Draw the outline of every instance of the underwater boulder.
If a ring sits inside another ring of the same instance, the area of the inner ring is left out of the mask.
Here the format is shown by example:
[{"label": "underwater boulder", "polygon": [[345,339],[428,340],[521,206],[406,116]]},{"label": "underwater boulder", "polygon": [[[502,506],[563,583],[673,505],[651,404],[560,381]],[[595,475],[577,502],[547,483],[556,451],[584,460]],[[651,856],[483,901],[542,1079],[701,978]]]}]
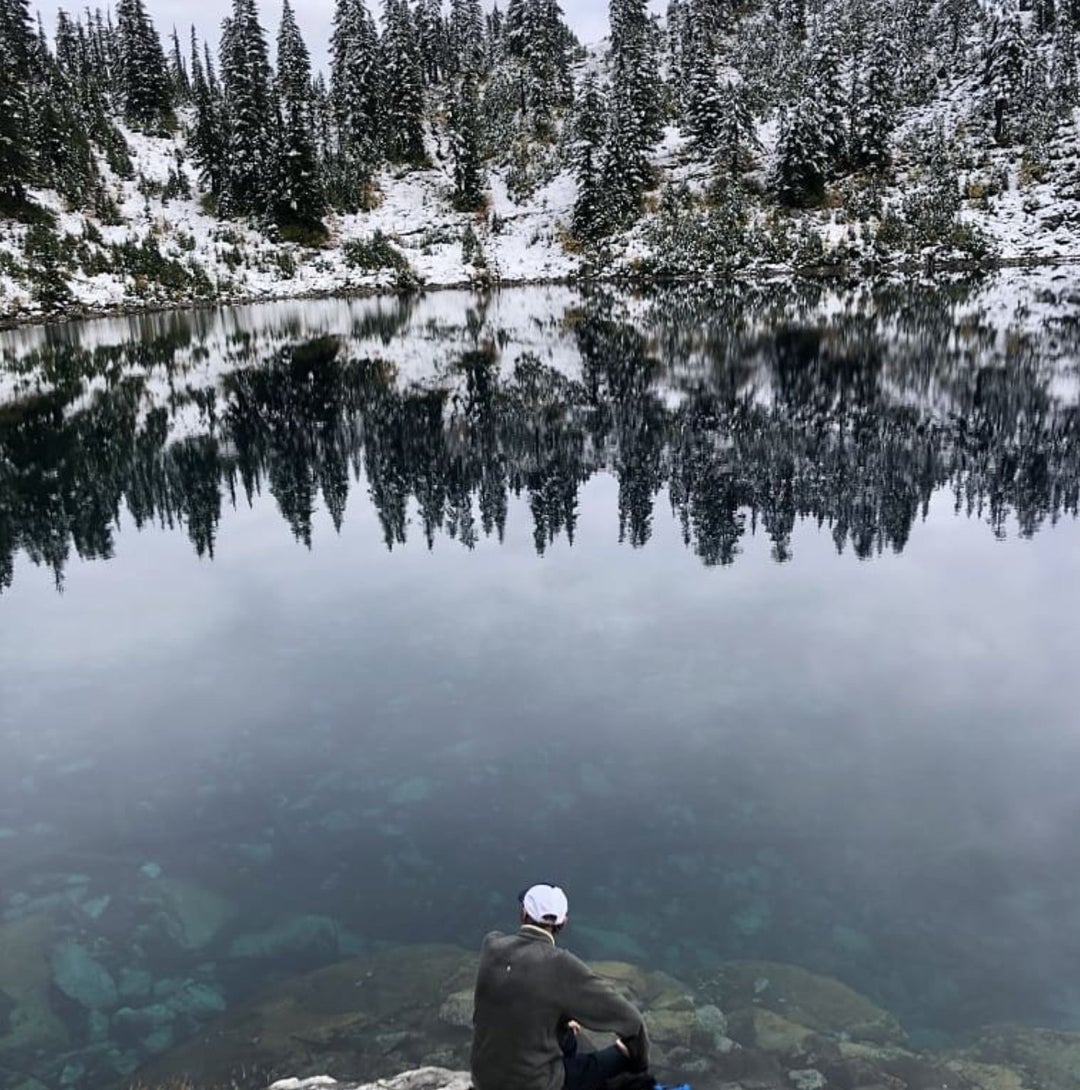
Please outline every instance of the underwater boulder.
[{"label": "underwater boulder", "polygon": [[266,930],[241,935],[234,939],[229,948],[229,956],[240,959],[277,959],[290,956],[333,956],[339,952],[340,925],[330,917],[318,915],[300,915],[287,918]]},{"label": "underwater boulder", "polygon": [[119,1004],[119,992],[115,981],[110,972],[90,954],[86,947],[69,940],[54,949],[51,960],[53,980],[59,990],[77,1003],[91,1010],[110,1010]]},{"label": "underwater boulder", "polygon": [[69,1043],[67,1030],[48,1004],[51,970],[49,955],[53,934],[53,922],[45,916],[29,916],[18,920],[0,924],[0,984],[6,997],[6,1016],[0,1037],[0,1058],[6,1061],[37,1052],[61,1052]]},{"label": "underwater boulder", "polygon": [[[1040,1090],[1075,1090],[1080,1083],[1080,1033],[1046,1029],[1006,1026],[984,1028],[974,1045],[955,1056],[960,1065],[971,1061],[1021,1073],[1031,1087]],[[977,1078],[977,1070],[966,1072]]]},{"label": "underwater boulder", "polygon": [[177,878],[161,877],[147,885],[142,900],[159,908],[166,932],[173,942],[186,950],[199,950],[209,945],[227,924],[239,914],[239,909],[232,901],[198,884]]},{"label": "underwater boulder", "polygon": [[750,1008],[768,1010],[788,1021],[820,1033],[844,1035],[853,1039],[886,1044],[904,1042],[906,1035],[894,1016],[840,981],[813,973],[798,966],[770,962],[735,961],[724,963],[705,989],[723,1010],[729,1013]]},{"label": "underwater boulder", "polygon": [[453,1026],[467,1027],[471,1030],[474,1006],[474,991],[470,988],[456,991],[447,997],[440,1007],[438,1016],[441,1021]]}]

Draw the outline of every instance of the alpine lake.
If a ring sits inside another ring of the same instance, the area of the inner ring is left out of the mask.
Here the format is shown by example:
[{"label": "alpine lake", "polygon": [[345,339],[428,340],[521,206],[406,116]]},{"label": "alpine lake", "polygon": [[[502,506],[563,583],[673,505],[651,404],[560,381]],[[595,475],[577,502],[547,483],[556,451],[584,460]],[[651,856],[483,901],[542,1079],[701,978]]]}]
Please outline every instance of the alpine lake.
[{"label": "alpine lake", "polygon": [[671,287],[640,295],[563,287],[296,302],[102,319],[0,332],[0,1090],[107,1090],[136,1084],[259,1087],[282,1075],[384,1076],[425,1063],[466,1066],[475,953],[486,930],[516,927],[518,890],[537,880],[563,885],[572,906],[563,941],[647,1010],[660,1078],[696,1088],[1067,1090],[1080,1086],[1080,302],[1071,272],[1011,272],[977,283],[842,290],[825,283]]}]

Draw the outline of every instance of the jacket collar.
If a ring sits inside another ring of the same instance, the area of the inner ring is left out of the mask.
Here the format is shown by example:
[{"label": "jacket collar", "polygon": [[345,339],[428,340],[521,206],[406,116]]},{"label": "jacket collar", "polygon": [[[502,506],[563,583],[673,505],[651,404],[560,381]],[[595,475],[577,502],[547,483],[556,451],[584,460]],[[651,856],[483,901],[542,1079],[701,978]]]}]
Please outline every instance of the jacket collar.
[{"label": "jacket collar", "polygon": [[521,925],[519,931],[519,935],[525,938],[532,940],[543,939],[555,946],[555,939],[553,934],[546,929],[535,925],[526,923]]}]

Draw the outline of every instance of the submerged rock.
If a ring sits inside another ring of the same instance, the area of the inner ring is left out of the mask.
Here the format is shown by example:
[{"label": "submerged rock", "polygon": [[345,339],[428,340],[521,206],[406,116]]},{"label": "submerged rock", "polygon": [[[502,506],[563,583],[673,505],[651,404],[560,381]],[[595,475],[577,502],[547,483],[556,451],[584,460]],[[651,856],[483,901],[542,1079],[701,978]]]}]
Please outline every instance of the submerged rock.
[{"label": "submerged rock", "polygon": [[109,971],[94,958],[86,948],[76,942],[67,942],[55,949],[51,958],[53,980],[60,991],[86,1008],[100,1010],[112,1009],[118,1005],[119,993],[116,983]]},{"label": "submerged rock", "polygon": [[817,1032],[845,1036],[858,1040],[887,1044],[902,1043],[906,1036],[896,1017],[838,980],[816,974],[797,966],[770,962],[733,961],[723,965],[709,987],[721,1009],[729,1013],[749,1009],[768,1010],[788,1021]]},{"label": "submerged rock", "polygon": [[6,1011],[6,1032],[0,1035],[0,1058],[5,1059],[38,1052],[53,1053],[62,1052],[69,1043],[67,1030],[50,1008],[48,1000],[52,972],[49,955],[53,934],[52,920],[42,916],[31,916],[12,922],[0,924],[0,987],[5,997],[3,1006]]},{"label": "submerged rock", "polygon": [[168,936],[185,950],[199,950],[209,945],[221,931],[239,912],[238,907],[228,899],[202,886],[182,879],[162,877],[152,883],[144,896],[147,901],[160,907]]},{"label": "submerged rock", "polygon": [[[1027,1081],[1025,1085],[1040,1090],[1075,1090],[1080,1084],[1080,1033],[1044,1029],[1004,1026],[985,1029],[974,1046],[958,1055],[956,1063],[961,1070],[972,1061],[995,1068],[1021,1072]],[[969,1068],[967,1073],[977,1076],[977,1069]],[[1009,1090],[1013,1088],[1003,1084]]]},{"label": "submerged rock", "polygon": [[340,928],[337,922],[330,917],[318,915],[302,915],[289,918],[264,931],[239,936],[230,944],[229,955],[234,958],[255,958],[276,959],[284,956],[307,955],[327,956],[337,954],[339,950]]}]

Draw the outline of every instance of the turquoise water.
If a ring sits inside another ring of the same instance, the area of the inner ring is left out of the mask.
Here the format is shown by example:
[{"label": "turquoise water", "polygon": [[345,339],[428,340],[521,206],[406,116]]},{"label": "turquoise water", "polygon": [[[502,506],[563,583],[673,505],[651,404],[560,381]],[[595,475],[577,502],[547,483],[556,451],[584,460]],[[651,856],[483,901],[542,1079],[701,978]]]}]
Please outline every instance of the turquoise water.
[{"label": "turquoise water", "polygon": [[[0,983],[0,1087],[33,1073],[51,1086],[130,1073],[269,981],[387,944],[442,940],[474,947],[487,929],[513,923],[515,891],[534,880],[558,880],[571,896],[570,945],[583,956],[624,958],[694,981],[731,957],[790,961],[843,980],[895,1013],[918,1042],[950,1041],[991,1020],[1080,1028],[1079,718],[1074,677],[1080,634],[1080,442],[1076,330],[1070,305],[1022,284],[1002,290],[851,298],[766,291],[736,298],[681,292],[645,300],[551,289],[396,301],[312,302],[87,323],[0,335],[0,909],[5,941],[23,943],[37,923],[50,979],[8,966]],[[18,1010],[50,1011],[66,1034],[16,1040]]]}]

